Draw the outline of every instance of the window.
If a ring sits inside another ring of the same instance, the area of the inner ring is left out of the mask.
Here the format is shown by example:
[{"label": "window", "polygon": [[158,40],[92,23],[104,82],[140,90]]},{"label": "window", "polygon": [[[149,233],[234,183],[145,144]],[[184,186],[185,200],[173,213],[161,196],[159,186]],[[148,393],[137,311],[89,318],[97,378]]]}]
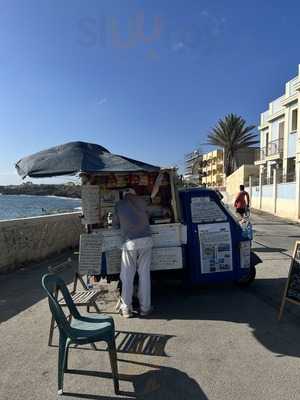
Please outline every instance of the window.
[{"label": "window", "polygon": [[292,126],[291,128],[292,132],[297,131],[298,114],[298,109],[294,109],[293,111],[292,109]]},{"label": "window", "polygon": [[296,161],[295,157],[289,157],[291,158],[287,158],[287,170],[285,180],[287,182],[294,182],[296,179]]},{"label": "window", "polygon": [[284,136],[284,121],[283,121],[279,123],[279,139],[282,139]]},{"label": "window", "polygon": [[265,141],[266,156],[268,155],[269,145],[269,132],[266,132]]}]

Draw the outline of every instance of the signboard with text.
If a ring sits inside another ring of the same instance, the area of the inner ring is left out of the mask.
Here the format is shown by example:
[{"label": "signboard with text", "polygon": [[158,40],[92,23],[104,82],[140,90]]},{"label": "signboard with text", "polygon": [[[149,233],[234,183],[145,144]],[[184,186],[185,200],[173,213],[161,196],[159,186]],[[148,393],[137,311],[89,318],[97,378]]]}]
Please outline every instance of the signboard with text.
[{"label": "signboard with text", "polygon": [[293,255],[290,266],[289,274],[287,280],[279,313],[278,319],[280,320],[282,316],[285,304],[287,302],[300,305],[300,241],[296,241]]}]

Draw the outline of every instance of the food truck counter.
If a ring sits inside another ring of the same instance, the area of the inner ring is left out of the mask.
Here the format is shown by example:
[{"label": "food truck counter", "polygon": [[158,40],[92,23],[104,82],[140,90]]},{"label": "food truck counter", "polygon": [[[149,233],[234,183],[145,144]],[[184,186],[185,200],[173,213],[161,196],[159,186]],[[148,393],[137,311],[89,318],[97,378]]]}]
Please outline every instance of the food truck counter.
[{"label": "food truck counter", "polygon": [[116,205],[122,198],[124,188],[134,187],[136,194],[144,200],[150,220],[150,225],[153,241],[152,259],[151,270],[155,271],[184,269],[184,249],[187,239],[187,228],[181,223],[180,206],[178,200],[177,181],[178,177],[173,169],[163,169],[158,172],[133,174],[87,175],[83,177],[82,195],[83,223],[86,224],[89,238],[85,236],[85,246],[88,240],[92,241],[98,236],[98,242],[102,247],[101,275],[109,277],[120,273],[121,263],[121,250],[123,241],[120,229],[113,228],[113,223]]},{"label": "food truck counter", "polygon": [[[187,231],[185,225],[178,223],[171,224],[150,225],[152,235],[153,243],[152,259],[151,270],[156,271],[160,270],[181,269],[183,268],[183,250],[182,246],[187,242]],[[121,248],[123,243],[120,229],[107,228],[109,229],[98,229],[94,230],[93,234],[102,235],[102,242],[103,240],[102,250],[105,254],[105,260],[102,266],[102,275],[111,275],[120,273],[121,257]]]}]

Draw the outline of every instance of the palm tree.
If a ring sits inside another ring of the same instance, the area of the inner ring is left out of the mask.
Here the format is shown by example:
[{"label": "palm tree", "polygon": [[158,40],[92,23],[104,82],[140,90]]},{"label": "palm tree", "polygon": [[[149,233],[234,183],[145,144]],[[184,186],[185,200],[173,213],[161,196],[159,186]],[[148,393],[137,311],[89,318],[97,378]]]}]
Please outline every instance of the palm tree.
[{"label": "palm tree", "polygon": [[208,144],[216,145],[224,149],[224,170],[226,177],[235,171],[236,167],[236,155],[238,151],[242,149],[258,143],[257,136],[253,131],[255,127],[254,125],[246,126],[246,121],[240,116],[231,113],[224,117],[224,119],[220,119],[217,124],[208,135]]}]

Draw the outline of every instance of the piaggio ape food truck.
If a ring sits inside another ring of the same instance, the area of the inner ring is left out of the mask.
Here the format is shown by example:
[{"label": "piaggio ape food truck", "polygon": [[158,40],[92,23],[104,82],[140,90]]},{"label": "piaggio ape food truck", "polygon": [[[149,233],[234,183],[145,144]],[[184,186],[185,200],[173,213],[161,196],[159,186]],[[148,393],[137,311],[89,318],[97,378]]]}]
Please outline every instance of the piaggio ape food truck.
[{"label": "piaggio ape food truck", "polygon": [[[84,258],[88,273],[112,279],[117,277],[120,271],[122,238],[120,230],[111,226],[116,203],[122,198],[122,190],[133,186],[138,196],[142,196],[147,205],[154,245],[152,253],[151,269],[155,274],[166,270],[170,278],[179,272],[186,285],[233,281],[244,285],[252,282],[255,277],[255,267],[251,262],[251,241],[244,234],[240,225],[222,202],[216,191],[202,188],[185,189],[174,168],[161,168],[111,153],[101,146],[82,142],[72,142],[34,154],[19,161],[16,166],[20,176],[45,177],[79,173],[82,187],[82,222],[87,231],[81,235],[80,243],[89,245],[80,247],[80,257],[84,249],[89,248],[89,252]],[[100,251],[101,263],[97,262]]]},{"label": "piaggio ape food truck", "polygon": [[[234,217],[222,202],[218,193],[214,190],[201,188],[191,189],[180,188],[181,183],[174,169],[160,169],[159,171],[148,173],[144,172],[131,174],[89,175],[82,176],[83,185],[82,190],[83,222],[89,223],[91,214],[100,215],[100,220],[94,224],[87,224],[90,233],[101,234],[103,241],[103,253],[100,274],[111,279],[120,273],[122,237],[120,229],[113,228],[110,221],[114,212],[115,205],[122,197],[122,188],[134,187],[138,196],[142,196],[146,203],[150,220],[150,224],[154,244],[151,269],[156,275],[158,271],[169,271],[168,277],[172,278],[172,273],[178,277],[178,271],[186,285],[232,281],[242,284],[249,284],[255,277],[255,268],[251,263],[251,241],[246,237],[241,227]],[[92,190],[95,194],[94,198],[100,198],[96,213],[90,209],[91,203],[90,198]]]}]

